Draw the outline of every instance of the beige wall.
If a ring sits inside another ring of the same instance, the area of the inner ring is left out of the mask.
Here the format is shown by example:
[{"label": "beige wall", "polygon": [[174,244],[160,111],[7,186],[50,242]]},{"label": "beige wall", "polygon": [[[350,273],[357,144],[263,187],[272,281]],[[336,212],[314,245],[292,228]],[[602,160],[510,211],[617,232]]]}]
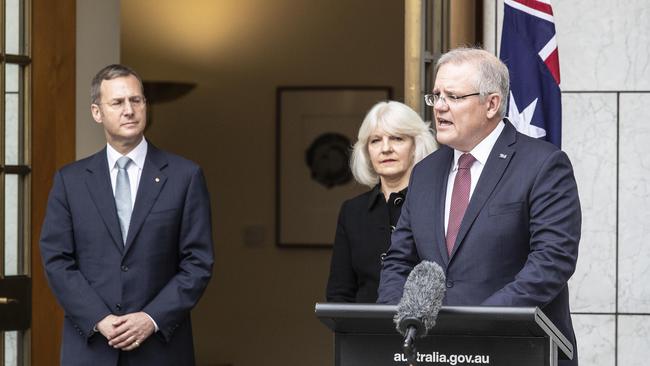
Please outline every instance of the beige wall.
[{"label": "beige wall", "polygon": [[76,0],[76,7],[76,155],[78,159],[91,155],[104,146],[106,142],[102,127],[93,121],[90,112],[90,102],[89,91],[91,81],[96,72],[106,65],[120,61],[120,0]]},{"label": "beige wall", "polygon": [[[154,106],[154,123],[147,136],[155,145],[197,161],[205,170],[212,201],[216,256],[214,276],[206,294],[193,314],[198,365],[232,364],[236,366],[271,365],[332,365],[332,335],[313,315],[314,302],[323,301],[331,250],[278,249],[275,245],[275,89],[281,85],[392,85],[398,100],[403,96],[403,3],[399,1],[348,0],[344,1],[320,0],[251,0],[189,1],[180,6],[177,0],[130,0],[121,2],[121,60],[139,71],[145,80],[172,80],[198,83],[195,90],[174,102]],[[243,232],[248,228],[262,230],[264,237],[261,243],[244,243]]]}]

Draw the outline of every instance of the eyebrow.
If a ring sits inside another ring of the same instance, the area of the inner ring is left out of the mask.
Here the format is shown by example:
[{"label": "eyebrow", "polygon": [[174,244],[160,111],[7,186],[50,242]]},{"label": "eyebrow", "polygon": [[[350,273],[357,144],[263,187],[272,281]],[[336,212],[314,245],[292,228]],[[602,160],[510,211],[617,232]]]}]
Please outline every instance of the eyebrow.
[{"label": "eyebrow", "polygon": [[432,93],[437,91],[438,92],[442,92],[446,94],[453,94],[458,93],[458,90],[456,90],[453,88],[443,88],[445,89],[435,88],[435,86],[432,90]]},{"label": "eyebrow", "polygon": [[141,98],[144,96],[140,95],[131,95],[129,96],[115,97],[110,100],[121,100],[128,99],[136,97],[137,98]]}]

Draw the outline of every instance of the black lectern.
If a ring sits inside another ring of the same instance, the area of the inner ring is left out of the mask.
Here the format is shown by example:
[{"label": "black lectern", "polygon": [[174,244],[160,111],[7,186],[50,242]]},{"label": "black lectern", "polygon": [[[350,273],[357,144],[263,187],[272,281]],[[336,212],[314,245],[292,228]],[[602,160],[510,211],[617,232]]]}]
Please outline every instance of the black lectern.
[{"label": "black lectern", "polygon": [[[501,307],[443,307],[439,312],[436,325],[426,336],[417,340],[418,365],[454,365],[529,366],[556,366],[558,357],[568,359],[573,358],[573,348],[570,342],[564,337],[539,308]],[[390,305],[361,304],[316,303],[316,316],[335,333],[335,366],[363,366],[406,365],[406,358],[402,351],[402,337],[395,329],[393,319],[397,307]]]}]

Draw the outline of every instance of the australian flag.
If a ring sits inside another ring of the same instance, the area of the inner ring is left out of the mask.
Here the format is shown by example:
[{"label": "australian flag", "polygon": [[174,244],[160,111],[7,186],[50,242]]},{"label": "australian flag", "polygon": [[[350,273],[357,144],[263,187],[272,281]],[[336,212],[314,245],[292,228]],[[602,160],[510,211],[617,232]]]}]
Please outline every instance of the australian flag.
[{"label": "australian flag", "polygon": [[554,21],[550,0],[505,0],[500,56],[509,69],[510,77],[510,94],[508,102],[508,118],[519,131],[532,137],[543,138],[561,148],[561,101],[559,60]]}]

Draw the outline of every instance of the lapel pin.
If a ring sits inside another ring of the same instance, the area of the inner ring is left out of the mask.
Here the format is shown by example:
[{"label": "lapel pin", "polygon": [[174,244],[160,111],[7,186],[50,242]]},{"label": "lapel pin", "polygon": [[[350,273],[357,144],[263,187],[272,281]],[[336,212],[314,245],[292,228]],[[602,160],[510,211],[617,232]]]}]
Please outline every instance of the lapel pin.
[{"label": "lapel pin", "polygon": [[158,177],[157,177],[154,179],[156,183],[160,182],[160,178]]},{"label": "lapel pin", "polygon": [[507,158],[507,154],[500,153],[499,156],[500,159],[505,159]]}]

